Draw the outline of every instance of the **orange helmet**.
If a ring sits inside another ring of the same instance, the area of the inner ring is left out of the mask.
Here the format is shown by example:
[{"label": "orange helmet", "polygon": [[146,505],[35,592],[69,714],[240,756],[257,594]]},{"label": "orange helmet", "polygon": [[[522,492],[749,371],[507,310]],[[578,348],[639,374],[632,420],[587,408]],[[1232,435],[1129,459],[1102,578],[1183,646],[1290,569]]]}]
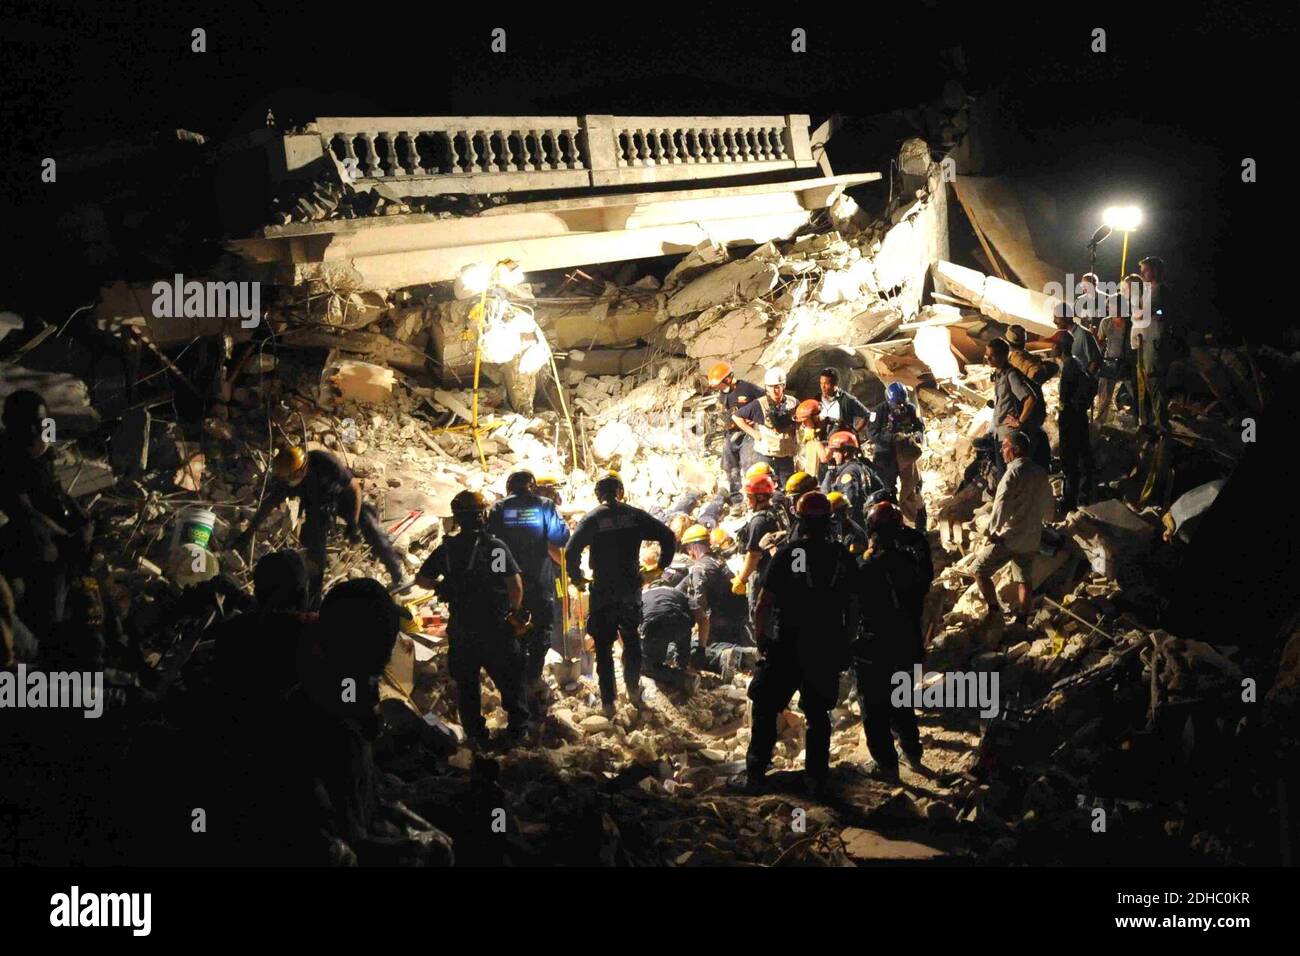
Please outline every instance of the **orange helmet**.
[{"label": "orange helmet", "polygon": [[842,449],[846,447],[851,447],[855,449],[859,448],[859,442],[856,435],[850,431],[838,431],[829,436],[828,445],[830,450]]},{"label": "orange helmet", "polygon": [[281,449],[276,455],[273,461],[272,470],[275,477],[282,480],[287,480],[299,471],[306,462],[306,455],[302,448],[297,446],[292,446]]},{"label": "orange helmet", "polygon": [[763,474],[750,478],[745,483],[745,489],[746,493],[758,496],[770,496],[775,493],[775,484],[771,476],[767,474]]},{"label": "orange helmet", "polygon": [[725,380],[733,374],[733,368],[731,364],[724,361],[720,361],[713,365],[709,370],[707,374],[708,384],[712,387],[718,387]]},{"label": "orange helmet", "polygon": [[800,497],[796,507],[796,514],[802,518],[825,518],[830,516],[832,507],[828,497],[819,491],[809,491]]},{"label": "orange helmet", "polygon": [[812,415],[820,413],[821,407],[820,402],[815,399],[808,399],[799,403],[794,412],[794,419],[798,422],[806,422]]}]

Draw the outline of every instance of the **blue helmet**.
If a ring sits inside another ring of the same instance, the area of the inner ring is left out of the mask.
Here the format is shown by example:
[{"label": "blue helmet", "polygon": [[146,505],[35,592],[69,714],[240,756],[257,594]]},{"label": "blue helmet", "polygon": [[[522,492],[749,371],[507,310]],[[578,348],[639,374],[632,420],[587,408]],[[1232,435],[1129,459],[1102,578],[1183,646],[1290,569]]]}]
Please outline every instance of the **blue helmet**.
[{"label": "blue helmet", "polygon": [[889,403],[897,405],[906,402],[907,398],[907,391],[905,386],[899,382],[891,382],[886,389],[886,397]]}]

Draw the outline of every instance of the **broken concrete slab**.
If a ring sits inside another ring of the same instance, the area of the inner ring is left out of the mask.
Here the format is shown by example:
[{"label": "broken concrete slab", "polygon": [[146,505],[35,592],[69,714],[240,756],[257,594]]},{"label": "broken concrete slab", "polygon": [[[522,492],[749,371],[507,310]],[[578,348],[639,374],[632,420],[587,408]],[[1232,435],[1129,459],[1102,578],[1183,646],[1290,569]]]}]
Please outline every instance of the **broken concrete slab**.
[{"label": "broken concrete slab", "polygon": [[943,850],[917,841],[893,839],[873,830],[856,827],[849,827],[840,832],[848,856],[856,862],[870,864],[883,863],[928,862],[941,859],[949,855]]},{"label": "broken concrete slab", "polygon": [[327,392],[331,392],[338,401],[351,401],[366,404],[382,404],[391,399],[396,376],[392,369],[364,361],[334,358],[327,362],[322,372],[321,381]]},{"label": "broken concrete slab", "polygon": [[771,291],[779,280],[779,271],[775,263],[759,258],[733,261],[708,272],[689,282],[668,299],[668,314],[673,317],[679,317],[702,311],[713,306],[739,302],[749,302]]}]

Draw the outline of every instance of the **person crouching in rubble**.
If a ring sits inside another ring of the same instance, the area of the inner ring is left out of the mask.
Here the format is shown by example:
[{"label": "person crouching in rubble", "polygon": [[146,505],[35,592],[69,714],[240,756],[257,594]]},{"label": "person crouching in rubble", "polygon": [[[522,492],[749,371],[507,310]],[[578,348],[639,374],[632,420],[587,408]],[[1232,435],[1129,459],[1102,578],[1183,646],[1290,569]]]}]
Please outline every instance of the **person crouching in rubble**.
[{"label": "person crouching in rubble", "polygon": [[594,640],[603,710],[607,717],[614,713],[617,691],[613,657],[613,642],[622,640],[624,680],[630,702],[639,709],[641,705],[640,673],[642,656],[639,633],[642,611],[641,590],[645,574],[638,565],[641,542],[654,541],[660,545],[659,565],[649,573],[661,572],[670,565],[678,544],[672,530],[646,512],[623,502],[624,486],[618,475],[610,473],[595,483],[595,495],[599,504],[580,521],[564,552],[569,581],[580,590],[589,584],[581,569],[582,553],[590,547],[591,599],[586,631]]},{"label": "person crouching in rubble", "polygon": [[268,514],[291,496],[299,498],[306,512],[300,535],[312,577],[312,595],[318,598],[323,583],[327,554],[327,541],[338,517],[342,517],[350,541],[363,537],[392,579],[392,594],[408,589],[412,584],[391,542],[381,526],[375,507],[364,501],[360,482],[338,456],[325,450],[304,451],[296,446],[282,449],[276,456],[271,467],[275,480],[270,491],[245,529],[231,544],[232,550],[241,551]]},{"label": "person crouching in rubble", "polygon": [[1030,575],[1033,558],[1040,548],[1043,520],[1054,512],[1055,504],[1046,470],[1030,459],[1031,440],[1024,432],[1013,431],[1002,440],[1002,453],[1006,466],[997,488],[987,530],[987,541],[977,551],[971,570],[988,607],[985,624],[1002,623],[1004,615],[992,577],[995,572],[1008,563],[1012,566],[1011,578],[1017,585],[1017,616],[1027,615],[1029,609]]},{"label": "person crouching in rubble", "polygon": [[824,794],[829,778],[830,711],[837,701],[840,674],[849,661],[850,635],[857,631],[858,601],[853,583],[858,572],[853,558],[843,546],[828,539],[831,505],[820,491],[805,494],[799,501],[800,536],[783,544],[771,560],[760,585],[755,618],[757,645],[762,655],[747,693],[752,701],[752,734],[746,760],[746,789],[760,791],[778,735],[777,720],[798,690],[801,708],[806,718],[805,773],[814,795]]},{"label": "person crouching in rubble", "polygon": [[864,775],[889,782],[898,781],[898,758],[893,739],[896,734],[899,748],[910,768],[924,774],[922,744],[913,707],[893,705],[894,673],[905,672],[910,685],[913,665],[921,662],[924,654],[921,624],[923,606],[930,582],[913,556],[901,549],[900,535],[906,530],[901,512],[892,502],[880,502],[873,507],[867,521],[871,547],[861,566],[856,584],[861,610],[860,627],[852,650],[865,738],[872,759],[860,768]]},{"label": "person crouching in rubble", "polygon": [[695,525],[683,535],[683,545],[691,561],[687,575],[680,587],[684,592],[697,629],[699,647],[694,660],[701,660],[710,669],[720,673],[724,681],[729,683],[737,671],[751,668],[758,655],[747,627],[749,612],[747,598],[732,592],[728,568],[713,552],[717,529],[712,533],[700,525]]},{"label": "person crouching in rubble", "polygon": [[694,621],[686,594],[677,588],[684,576],[681,569],[669,566],[662,574],[648,581],[642,593],[642,609],[640,635],[645,670],[656,680],[674,686],[692,688],[694,674],[691,653],[691,640]]},{"label": "person crouching in rubble", "polygon": [[783,368],[771,368],[765,375],[766,394],[760,398],[749,402],[733,414],[732,421],[743,431],[754,439],[755,460],[772,466],[776,482],[783,484],[794,472],[794,456],[798,450],[794,412],[796,404],[793,398],[786,394],[786,375]]},{"label": "person crouching in rubble", "polygon": [[487,505],[481,493],[462,491],[451,500],[451,511],[460,533],[445,539],[424,562],[416,577],[417,585],[434,590],[449,606],[447,633],[449,641],[448,668],[456,687],[460,720],[469,740],[482,747],[490,741],[481,709],[480,670],[486,670],[501,695],[502,706],[508,717],[508,733],[516,739],[527,734],[530,715],[523,701],[524,658],[517,633],[526,632],[525,590],[519,567],[507,544],[487,531]]},{"label": "person crouching in rubble", "polygon": [[495,503],[490,510],[487,525],[488,532],[505,542],[520,568],[524,587],[523,605],[531,620],[529,628],[520,638],[524,659],[523,681],[526,693],[532,693],[535,719],[544,717],[546,685],[542,677],[546,654],[551,646],[551,635],[556,615],[556,570],[563,560],[563,548],[571,534],[553,502],[539,495],[534,474],[522,469],[508,476],[506,486],[508,497]]},{"label": "person crouching in rubble", "polygon": [[711,366],[707,376],[708,385],[719,390],[719,402],[726,425],[722,444],[722,464],[728,480],[731,497],[735,499],[740,492],[742,470],[747,469],[752,461],[754,445],[752,436],[738,427],[732,419],[735,414],[749,403],[762,397],[764,391],[752,382],[736,379],[732,365],[724,361]]},{"label": "person crouching in rubble", "polygon": [[49,453],[52,423],[43,397],[31,390],[17,390],[6,397],[3,406],[4,433],[0,445],[0,508],[9,520],[0,531],[1,569],[13,583],[23,584],[18,600],[18,616],[38,642],[50,635],[63,618],[70,579],[88,564],[93,524],[58,482]]}]

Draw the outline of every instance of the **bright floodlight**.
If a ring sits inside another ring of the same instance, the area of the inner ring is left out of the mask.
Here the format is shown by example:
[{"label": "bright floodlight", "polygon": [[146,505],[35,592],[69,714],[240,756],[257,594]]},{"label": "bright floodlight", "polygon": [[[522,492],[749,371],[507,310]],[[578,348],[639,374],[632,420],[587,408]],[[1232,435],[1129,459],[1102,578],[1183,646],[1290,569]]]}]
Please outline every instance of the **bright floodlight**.
[{"label": "bright floodlight", "polygon": [[491,278],[491,268],[476,262],[463,267],[458,274],[458,283],[461,288],[457,295],[464,294],[477,295],[482,293],[489,285]]},{"label": "bright floodlight", "polygon": [[1141,221],[1141,212],[1136,206],[1108,207],[1104,213],[1103,220],[1106,225],[1124,232],[1128,232],[1137,228]]}]

